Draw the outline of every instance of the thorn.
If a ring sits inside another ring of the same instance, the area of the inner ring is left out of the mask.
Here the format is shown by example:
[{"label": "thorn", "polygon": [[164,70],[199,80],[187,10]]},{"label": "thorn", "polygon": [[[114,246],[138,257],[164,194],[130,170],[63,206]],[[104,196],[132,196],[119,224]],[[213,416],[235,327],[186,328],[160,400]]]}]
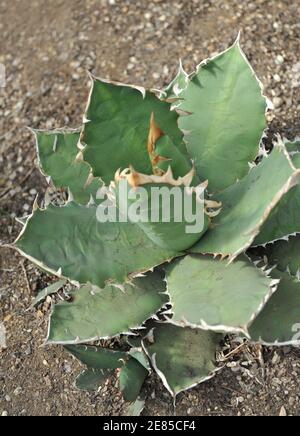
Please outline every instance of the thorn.
[{"label": "thorn", "polygon": [[94,81],[92,82],[96,81],[96,78],[91,71],[87,70],[86,69],[86,73],[91,81]]},{"label": "thorn", "polygon": [[68,188],[68,203],[73,202],[74,202],[74,197],[71,191],[70,190],[69,186]]},{"label": "thorn", "polygon": [[93,173],[92,172],[92,168],[90,173],[84,185],[84,189],[86,189],[90,186],[94,179]]},{"label": "thorn", "polygon": [[55,153],[57,149],[58,136],[56,134],[54,137],[53,150],[54,154]]},{"label": "thorn", "polygon": [[94,198],[92,194],[90,194],[90,198],[88,203],[87,206],[88,207],[96,205]]},{"label": "thorn", "polygon": [[39,208],[38,202],[38,198],[39,194],[37,194],[34,201],[33,208],[33,212],[36,212]]},{"label": "thorn", "polygon": [[240,43],[240,42],[242,30],[240,29],[239,31],[236,39],[234,45],[238,45],[239,47]]},{"label": "thorn", "polygon": [[84,159],[83,154],[81,149],[76,156],[75,158],[75,162],[79,162],[84,161]]},{"label": "thorn", "polygon": [[32,134],[36,135],[38,131],[35,129],[29,126],[25,126],[25,128],[31,132]]}]

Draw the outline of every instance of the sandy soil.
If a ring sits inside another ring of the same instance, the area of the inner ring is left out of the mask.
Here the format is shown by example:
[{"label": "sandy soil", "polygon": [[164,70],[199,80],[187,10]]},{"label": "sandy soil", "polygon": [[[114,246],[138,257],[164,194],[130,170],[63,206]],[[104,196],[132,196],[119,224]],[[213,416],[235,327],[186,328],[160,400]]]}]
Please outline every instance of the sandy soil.
[{"label": "sandy soil", "polygon": [[[290,138],[300,134],[299,108],[300,104],[300,29],[298,0],[257,0],[250,2],[215,0],[208,1],[196,0],[131,0],[50,0],[0,0],[0,62],[6,66],[7,84],[0,91],[0,243],[12,242],[19,229],[13,217],[25,215],[31,208],[35,196],[45,188],[45,182],[34,165],[35,154],[33,137],[25,127],[46,128],[80,125],[88,92],[87,69],[100,76],[152,87],[161,87],[171,79],[176,70],[180,56],[187,70],[191,71],[199,61],[228,46],[241,28],[243,47],[266,87],[267,94],[274,101],[275,109],[270,118],[269,140],[276,131]],[[50,305],[46,303],[37,310],[27,310],[36,292],[48,283],[49,279],[9,249],[0,248],[0,322],[6,329],[7,349],[0,351],[0,415],[121,415],[125,410],[114,379],[94,394],[79,393],[73,386],[74,377],[80,371],[79,364],[59,347],[43,347]],[[184,415],[298,415],[300,411],[299,392],[300,350],[291,348],[263,350],[262,359],[256,350],[246,348],[229,362],[226,369],[211,381],[179,396],[176,413]],[[154,375],[146,384],[144,391],[147,399],[144,415],[168,415],[173,413],[172,400]]]}]

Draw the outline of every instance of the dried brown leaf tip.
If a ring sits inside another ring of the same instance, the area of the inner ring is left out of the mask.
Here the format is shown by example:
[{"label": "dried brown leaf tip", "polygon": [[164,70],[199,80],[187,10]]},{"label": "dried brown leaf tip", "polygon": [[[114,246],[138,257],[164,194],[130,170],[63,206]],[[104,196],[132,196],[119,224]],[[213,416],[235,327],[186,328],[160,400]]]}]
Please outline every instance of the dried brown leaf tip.
[{"label": "dried brown leaf tip", "polygon": [[155,120],[154,113],[153,111],[151,114],[150,122],[150,126],[148,138],[148,151],[150,155],[155,151],[155,145],[158,139],[165,135],[164,134],[164,133],[157,124]]},{"label": "dried brown leaf tip", "polygon": [[[137,172],[132,166],[122,171],[118,170],[115,175],[115,184],[119,183],[123,179],[127,180],[128,184],[134,189],[140,186],[148,184],[166,184],[172,186],[181,186],[190,187],[195,174],[195,169],[194,167],[183,177],[174,178],[173,173],[170,166],[167,171],[161,175],[153,174],[153,176]],[[198,186],[203,186],[204,190],[207,186],[207,181]]]},{"label": "dried brown leaf tip", "polygon": [[153,174],[158,175],[162,175],[163,171],[158,167],[159,162],[168,161],[171,159],[158,155],[155,150],[157,141],[166,134],[164,134],[164,133],[158,125],[155,120],[155,117],[153,111],[151,114],[150,123],[150,127],[148,136],[148,140],[147,147],[153,171]]},{"label": "dried brown leaf tip", "polygon": [[127,180],[128,184],[134,189],[141,185],[141,178],[142,174],[136,172],[132,166],[129,167],[122,171],[119,168],[115,174],[115,182],[116,186],[121,180]]}]

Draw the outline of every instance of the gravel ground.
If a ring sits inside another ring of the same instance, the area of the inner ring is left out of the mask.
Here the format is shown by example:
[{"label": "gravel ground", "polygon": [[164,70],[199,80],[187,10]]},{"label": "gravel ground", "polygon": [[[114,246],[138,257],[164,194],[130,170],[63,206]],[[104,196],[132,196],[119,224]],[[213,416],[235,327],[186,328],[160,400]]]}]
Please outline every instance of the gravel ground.
[{"label": "gravel ground", "polygon": [[[161,87],[169,81],[177,69],[178,59],[182,58],[185,68],[190,72],[199,61],[227,47],[236,37],[238,30],[242,29],[242,45],[266,88],[266,93],[273,101],[275,109],[269,117],[270,126],[269,139],[276,131],[292,139],[300,132],[299,110],[300,106],[300,39],[299,0],[258,0],[250,2],[241,2],[237,0],[171,0],[97,0],[38,0],[32,1],[18,0],[0,1],[0,62],[6,66],[7,84],[0,91],[0,242],[12,242],[19,229],[13,217],[25,215],[31,208],[35,196],[45,188],[45,182],[33,164],[35,158],[34,141],[31,133],[24,127],[47,128],[80,125],[88,93],[87,69],[99,76],[151,87]],[[0,415],[121,415],[126,412],[114,379],[94,395],[77,392],[73,386],[74,377],[80,370],[79,365],[59,347],[42,347],[46,332],[49,301],[37,310],[27,310],[36,292],[50,280],[12,251],[1,247],[0,259]],[[207,383],[179,396],[177,404],[177,415],[298,415],[300,411],[299,393],[300,353],[298,349],[260,349],[244,347],[240,352],[232,357],[224,371]],[[144,415],[168,415],[173,413],[172,399],[154,376],[145,385],[146,403]],[[1,349],[6,335],[6,347]]]}]

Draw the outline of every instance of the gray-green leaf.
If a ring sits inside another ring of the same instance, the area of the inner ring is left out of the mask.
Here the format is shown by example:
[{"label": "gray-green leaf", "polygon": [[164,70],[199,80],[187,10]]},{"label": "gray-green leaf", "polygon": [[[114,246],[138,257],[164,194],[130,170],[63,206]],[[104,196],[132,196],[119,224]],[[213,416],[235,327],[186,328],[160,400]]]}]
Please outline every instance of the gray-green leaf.
[{"label": "gray-green leaf", "polygon": [[167,323],[157,324],[154,330],[154,342],[149,343],[145,338],[144,342],[144,346],[155,370],[162,380],[165,386],[174,397],[180,392],[195,386],[200,383],[212,377],[214,373],[217,369],[216,364],[216,354],[219,348],[221,336],[212,332],[196,329],[178,327]]},{"label": "gray-green leaf", "polygon": [[131,284],[125,284],[123,290],[117,288],[109,285],[102,290],[88,285],[84,286],[78,291],[73,294],[74,302],[62,302],[55,305],[51,316],[48,343],[59,343],[64,344],[90,342],[103,338],[112,337],[124,333],[130,332],[131,329],[138,328],[145,321],[156,313],[168,300],[167,296],[163,293],[166,288],[159,273],[150,273],[147,277],[135,279]]},{"label": "gray-green leaf", "polygon": [[25,256],[45,270],[60,277],[65,277],[82,284],[91,283],[100,287],[104,287],[106,282],[117,283],[124,283],[128,278],[150,269],[172,258],[178,254],[173,250],[161,248],[154,244],[138,226],[130,223],[99,222],[96,216],[97,208],[80,206],[72,202],[63,207],[56,207],[51,205],[45,210],[37,210],[27,222],[26,226],[16,243],[16,248]]},{"label": "gray-green leaf", "polygon": [[[300,189],[299,185],[293,187],[281,200],[273,210],[267,220],[262,227],[260,233],[254,241],[253,245],[261,245],[278,240],[295,233],[300,233]],[[296,152],[291,158],[294,166],[300,170],[300,154]]]},{"label": "gray-green leaf", "polygon": [[76,386],[79,390],[94,391],[98,390],[101,385],[112,375],[112,372],[108,370],[104,371],[102,370],[86,369],[77,377],[76,382]]},{"label": "gray-green leaf", "polygon": [[288,272],[295,276],[299,276],[300,268],[300,234],[295,236],[291,236],[288,240],[280,240],[272,244],[268,244],[265,249],[267,258],[270,265],[276,265],[277,269],[283,272]]},{"label": "gray-green leaf", "polygon": [[122,393],[125,400],[131,402],[136,400],[140,393],[143,384],[148,374],[148,370],[135,359],[131,358],[121,370],[119,375],[119,379],[120,389]]},{"label": "gray-green leaf", "polygon": [[277,291],[268,302],[263,310],[255,320],[249,330],[252,341],[261,342],[268,345],[300,345],[300,282],[296,278],[291,276],[287,273],[273,270],[271,275],[275,278],[281,280]]},{"label": "gray-green leaf", "polygon": [[262,226],[269,216],[271,212],[290,189],[299,182],[300,170],[296,170],[291,164],[284,146],[277,145],[270,156],[266,157],[259,165],[254,167],[247,176],[237,183],[228,188],[216,198],[223,204],[221,213],[214,220],[211,230],[207,232],[201,240],[193,247],[189,251],[193,253],[214,254],[220,254],[224,256],[229,256],[233,259],[246,250],[253,242],[255,238],[259,233]]},{"label": "gray-green leaf", "polygon": [[67,282],[64,278],[63,280],[60,280],[50,285],[41,291],[40,291],[36,297],[33,301],[31,306],[35,306],[45,299],[46,297],[55,293],[59,291]]},{"label": "gray-green leaf", "polygon": [[183,327],[187,326],[222,332],[235,332],[248,334],[248,327],[267,301],[276,290],[276,283],[264,273],[245,258],[240,257],[229,265],[226,261],[215,260],[210,256],[187,256],[181,260],[175,262],[167,268],[167,287],[171,302],[173,315],[171,322]]},{"label": "gray-green leaf", "polygon": [[140,416],[145,406],[145,400],[138,398],[134,402],[130,404],[125,412],[125,416]]},{"label": "gray-green leaf", "polygon": [[125,361],[129,359],[128,353],[120,351],[116,351],[101,347],[90,346],[82,345],[66,345],[65,349],[69,352],[81,362],[89,368],[96,370],[114,370],[120,368],[124,365]]},{"label": "gray-green leaf", "polygon": [[58,189],[68,188],[72,195],[75,201],[81,204],[87,204],[92,194],[94,199],[98,190],[103,184],[100,179],[96,179],[91,177],[91,168],[88,163],[77,159],[79,152],[78,145],[80,134],[78,131],[63,131],[60,130],[48,132],[40,131],[35,131],[39,162],[41,170],[46,177],[50,176],[55,187]]},{"label": "gray-green leaf", "polygon": [[205,63],[201,63],[186,89],[179,96],[184,100],[179,104],[178,108],[191,114],[187,116],[181,116],[179,125],[186,133],[185,138],[189,154],[194,158],[199,178],[203,180],[208,179],[210,192],[223,190],[245,176],[249,169],[248,163],[254,160],[258,153],[260,141],[266,125],[265,115],[266,107],[266,100],[262,95],[260,85],[237,42],[231,48]]},{"label": "gray-green leaf", "polygon": [[85,144],[84,159],[91,164],[95,176],[100,176],[106,184],[114,179],[115,172],[120,168],[124,169],[132,165],[137,171],[148,174],[152,174],[152,168],[147,148],[147,144],[150,125],[150,117],[153,112],[158,124],[164,132],[179,149],[184,149],[181,132],[177,125],[178,116],[176,112],[170,110],[170,104],[161,100],[153,93],[125,85],[109,83],[94,78],[92,91],[86,115],[87,121],[84,126],[81,140]]}]

